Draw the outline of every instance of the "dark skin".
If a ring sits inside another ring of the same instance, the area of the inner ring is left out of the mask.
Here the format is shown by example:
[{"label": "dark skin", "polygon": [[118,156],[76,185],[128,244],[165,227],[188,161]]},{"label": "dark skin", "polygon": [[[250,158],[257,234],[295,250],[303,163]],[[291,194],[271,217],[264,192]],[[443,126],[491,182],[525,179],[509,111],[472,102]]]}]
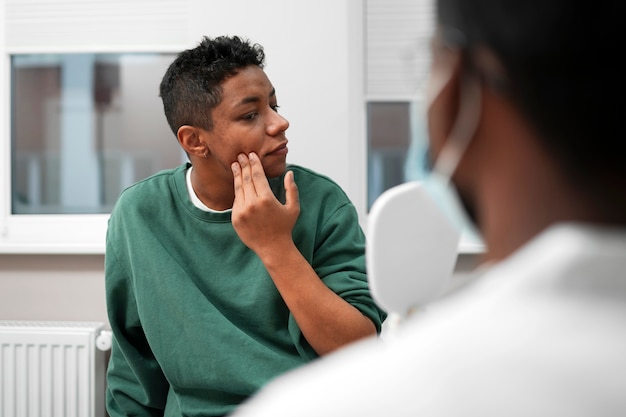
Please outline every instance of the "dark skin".
[{"label": "dark skin", "polygon": [[286,203],[280,203],[271,190],[267,178],[282,175],[286,170],[287,141],[285,133],[290,124],[278,113],[275,90],[263,70],[250,65],[222,83],[223,93],[221,102],[211,112],[214,125],[210,131],[191,126],[182,126],[178,132],[179,142],[188,154],[193,165],[192,180],[194,191],[203,203],[212,209],[221,210],[232,208],[232,224],[243,243],[257,254],[265,266],[278,290],[310,345],[322,356],[358,339],[377,334],[372,321],[327,287],[295,246],[292,237],[292,231],[300,212],[298,189],[291,171],[285,175]]},{"label": "dark skin", "polygon": [[[445,75],[445,84],[429,110],[429,133],[431,149],[436,158],[449,139],[455,123],[473,106],[481,106],[475,131],[465,133],[471,135],[469,144],[452,178],[457,188],[476,215],[476,219],[487,248],[486,261],[498,261],[507,257],[551,225],[562,222],[589,222],[596,223],[604,221],[604,211],[579,189],[565,173],[560,164],[542,145],[539,136],[508,96],[470,76],[469,82],[479,83],[480,98],[463,104],[460,98],[464,93],[462,72],[468,69],[460,51],[443,47],[436,35],[433,45],[433,74]],[[474,56],[474,65],[486,74],[504,75],[496,57],[487,50],[479,50]]]}]

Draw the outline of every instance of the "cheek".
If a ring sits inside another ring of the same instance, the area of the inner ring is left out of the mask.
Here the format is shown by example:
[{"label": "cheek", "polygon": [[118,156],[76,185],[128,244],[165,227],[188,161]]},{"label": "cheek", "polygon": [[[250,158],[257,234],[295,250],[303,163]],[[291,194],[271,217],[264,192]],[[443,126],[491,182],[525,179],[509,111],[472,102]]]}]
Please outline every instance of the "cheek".
[{"label": "cheek", "polygon": [[240,148],[234,145],[230,140],[224,140],[214,144],[214,153],[217,157],[224,164],[230,164],[237,160],[237,155],[243,151]]},{"label": "cheek", "polygon": [[457,115],[457,99],[456,101],[457,91],[455,85],[446,84],[431,101],[427,110],[427,119],[429,140],[432,156],[436,157],[449,138],[452,129],[455,123],[455,118]]},{"label": "cheek", "polygon": [[431,156],[434,160],[446,141],[448,123],[443,113],[439,100],[435,100],[429,107],[427,110],[428,136]]},{"label": "cheek", "polygon": [[448,56],[441,53],[433,52],[433,55],[426,92],[427,117],[429,140],[432,154],[436,155],[443,146],[447,139],[453,122],[454,111],[454,95],[455,85],[454,81],[455,75],[454,67],[450,61]]},{"label": "cheek", "polygon": [[242,134],[230,132],[221,136],[219,142],[215,143],[217,152],[222,160],[226,163],[231,163],[237,160],[237,156],[242,153],[246,154],[253,150],[248,144]]},{"label": "cheek", "polygon": [[259,134],[256,130],[249,130],[241,129],[236,132],[231,132],[228,139],[225,144],[225,147],[236,157],[239,153],[243,153],[247,154],[251,152],[254,152],[260,155],[263,153],[263,148],[265,136],[263,134]]}]

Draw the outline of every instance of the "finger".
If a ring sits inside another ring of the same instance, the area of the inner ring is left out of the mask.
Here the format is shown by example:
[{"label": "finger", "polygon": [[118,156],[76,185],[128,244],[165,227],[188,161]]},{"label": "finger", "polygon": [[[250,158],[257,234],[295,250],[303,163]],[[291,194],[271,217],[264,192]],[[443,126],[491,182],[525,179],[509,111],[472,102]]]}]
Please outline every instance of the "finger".
[{"label": "finger", "polygon": [[294,208],[299,210],[299,193],[297,185],[295,181],[294,175],[293,171],[288,171],[284,178],[284,184],[286,195],[285,205],[289,210]]},{"label": "finger", "polygon": [[240,166],[241,170],[242,186],[243,193],[250,198],[257,195],[252,178],[252,168],[248,156],[242,153],[238,155],[238,162]]},{"label": "finger", "polygon": [[273,195],[261,161],[255,152],[251,152],[249,155],[249,161],[251,169],[251,175],[253,184],[256,191],[257,195]]},{"label": "finger", "polygon": [[234,162],[231,164],[231,168],[233,175],[234,187],[235,201],[244,201],[244,195],[242,182],[241,167],[238,162]]}]

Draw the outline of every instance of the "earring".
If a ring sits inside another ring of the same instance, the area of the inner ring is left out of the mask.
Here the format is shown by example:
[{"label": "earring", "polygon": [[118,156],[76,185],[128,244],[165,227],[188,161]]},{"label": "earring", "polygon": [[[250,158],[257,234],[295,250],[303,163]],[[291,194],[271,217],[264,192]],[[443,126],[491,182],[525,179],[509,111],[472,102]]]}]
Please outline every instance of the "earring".
[{"label": "earring", "polygon": [[205,159],[208,158],[208,153],[209,152],[205,151],[204,156]]}]

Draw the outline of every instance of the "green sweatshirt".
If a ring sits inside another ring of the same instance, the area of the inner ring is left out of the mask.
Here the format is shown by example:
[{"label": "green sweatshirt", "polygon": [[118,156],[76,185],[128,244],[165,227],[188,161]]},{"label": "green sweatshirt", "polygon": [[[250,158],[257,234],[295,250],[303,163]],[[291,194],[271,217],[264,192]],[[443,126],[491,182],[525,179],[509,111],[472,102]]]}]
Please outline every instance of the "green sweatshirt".
[{"label": "green sweatshirt", "polygon": [[[227,414],[270,379],[318,357],[306,341],[257,255],[243,244],[232,227],[230,212],[206,212],[194,206],[189,198],[185,178],[188,164],[175,169],[161,172],[130,187],[122,193],[109,221],[105,262],[107,307],[114,338],[107,378],[107,408],[111,417],[126,415],[215,416]],[[355,209],[343,191],[332,180],[304,168],[292,165],[287,168],[293,171],[300,195],[301,212],[293,232],[294,243],[327,286],[373,321],[379,331],[386,314],[374,304],[369,292],[365,270],[364,249],[365,243]],[[281,178],[269,181],[276,196],[284,195]]]}]

